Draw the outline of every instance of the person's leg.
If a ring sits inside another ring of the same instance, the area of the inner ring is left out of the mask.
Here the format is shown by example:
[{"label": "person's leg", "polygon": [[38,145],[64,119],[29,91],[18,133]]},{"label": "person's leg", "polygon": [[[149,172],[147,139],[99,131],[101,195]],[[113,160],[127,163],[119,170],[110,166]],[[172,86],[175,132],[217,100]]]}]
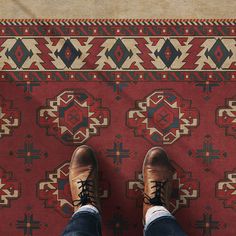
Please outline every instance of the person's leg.
[{"label": "person's leg", "polygon": [[97,175],[98,170],[97,163],[94,153],[90,147],[83,145],[76,149],[72,157],[69,169],[69,178],[72,197],[74,208],[74,213],[70,221],[64,231],[62,236],[101,236],[101,221],[99,211],[100,211],[100,207],[98,195],[97,180],[98,176]]},{"label": "person's leg", "polygon": [[100,216],[98,210],[94,207],[90,205],[86,205],[82,207],[76,212],[75,212],[65,230],[62,235],[63,236],[101,236],[101,221]]},{"label": "person's leg", "polygon": [[146,223],[144,228],[145,236],[187,236],[183,231],[169,211],[164,207],[162,206],[155,206],[150,208],[149,208],[147,212],[145,217],[145,221]]},{"label": "person's leg", "polygon": [[154,147],[148,151],[145,157],[143,165],[144,191],[143,220],[144,222],[144,236],[186,236],[178,224],[175,219],[167,209],[169,209],[169,201],[171,193],[172,177],[175,171],[174,167],[171,164],[165,152],[162,148],[158,147]]}]

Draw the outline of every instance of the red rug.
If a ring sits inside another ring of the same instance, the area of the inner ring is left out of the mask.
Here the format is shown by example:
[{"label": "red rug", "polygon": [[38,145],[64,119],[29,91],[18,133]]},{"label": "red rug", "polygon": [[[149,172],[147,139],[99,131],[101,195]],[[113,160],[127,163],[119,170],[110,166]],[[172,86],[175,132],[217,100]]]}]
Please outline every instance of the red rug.
[{"label": "red rug", "polygon": [[235,236],[236,190],[236,82],[236,20],[12,20],[1,20],[0,25],[0,189],[0,235],[9,236],[34,235],[60,235],[72,213],[71,199],[68,181],[68,165],[73,150],[78,146],[85,143],[92,146],[96,151],[100,169],[100,191],[103,213],[103,236],[142,236],[142,179],[141,170],[143,159],[149,148],[156,145],[164,147],[177,170],[174,176],[174,187],[171,202],[171,210],[184,230],[191,236],[217,236],[222,235]]}]

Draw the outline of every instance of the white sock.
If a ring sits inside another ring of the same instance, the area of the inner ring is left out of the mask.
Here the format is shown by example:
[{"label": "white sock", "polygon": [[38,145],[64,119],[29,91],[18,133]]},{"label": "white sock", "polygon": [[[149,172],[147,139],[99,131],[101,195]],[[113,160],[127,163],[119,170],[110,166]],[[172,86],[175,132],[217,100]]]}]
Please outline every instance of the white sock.
[{"label": "white sock", "polygon": [[173,218],[174,218],[173,216],[165,207],[161,206],[154,206],[150,208],[149,208],[146,213],[145,220],[146,223],[145,224],[146,226],[156,219],[161,217],[166,216]]},{"label": "white sock", "polygon": [[85,205],[76,210],[72,216],[73,217],[76,213],[81,212],[91,212],[92,213],[99,214],[99,211],[98,210],[95,206],[88,204],[86,205]]}]

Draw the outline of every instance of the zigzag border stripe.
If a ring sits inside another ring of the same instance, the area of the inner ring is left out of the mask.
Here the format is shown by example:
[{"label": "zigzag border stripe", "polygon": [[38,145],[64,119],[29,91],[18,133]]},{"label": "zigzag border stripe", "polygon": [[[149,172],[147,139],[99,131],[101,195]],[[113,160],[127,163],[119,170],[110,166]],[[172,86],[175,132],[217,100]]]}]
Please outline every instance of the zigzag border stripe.
[{"label": "zigzag border stripe", "polygon": [[56,25],[57,26],[73,26],[77,25],[86,26],[99,26],[97,25],[106,26],[116,26],[129,25],[146,26],[150,25],[155,26],[153,25],[162,26],[185,26],[190,25],[201,26],[206,25],[213,26],[213,25],[217,26],[221,25],[234,26],[236,23],[236,19],[0,19],[0,25],[7,26],[28,26],[39,25],[52,26]]}]

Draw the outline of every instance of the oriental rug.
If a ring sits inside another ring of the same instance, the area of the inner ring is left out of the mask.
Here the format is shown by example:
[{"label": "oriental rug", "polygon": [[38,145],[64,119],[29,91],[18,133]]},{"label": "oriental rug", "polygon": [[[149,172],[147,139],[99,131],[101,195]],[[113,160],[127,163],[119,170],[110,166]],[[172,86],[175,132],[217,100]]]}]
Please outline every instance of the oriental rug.
[{"label": "oriental rug", "polygon": [[68,180],[68,167],[71,155],[76,147],[82,144],[90,145],[95,149],[99,164],[99,192],[102,204],[103,236],[142,236],[142,192],[143,186],[141,168],[145,154],[152,146],[160,146],[164,147],[177,171],[173,176],[174,182],[171,204],[171,211],[189,236],[202,236],[236,235],[235,221],[236,211],[236,68],[236,20],[229,20],[0,20],[0,27],[0,235],[9,236],[26,236],[60,235],[73,212]]}]

